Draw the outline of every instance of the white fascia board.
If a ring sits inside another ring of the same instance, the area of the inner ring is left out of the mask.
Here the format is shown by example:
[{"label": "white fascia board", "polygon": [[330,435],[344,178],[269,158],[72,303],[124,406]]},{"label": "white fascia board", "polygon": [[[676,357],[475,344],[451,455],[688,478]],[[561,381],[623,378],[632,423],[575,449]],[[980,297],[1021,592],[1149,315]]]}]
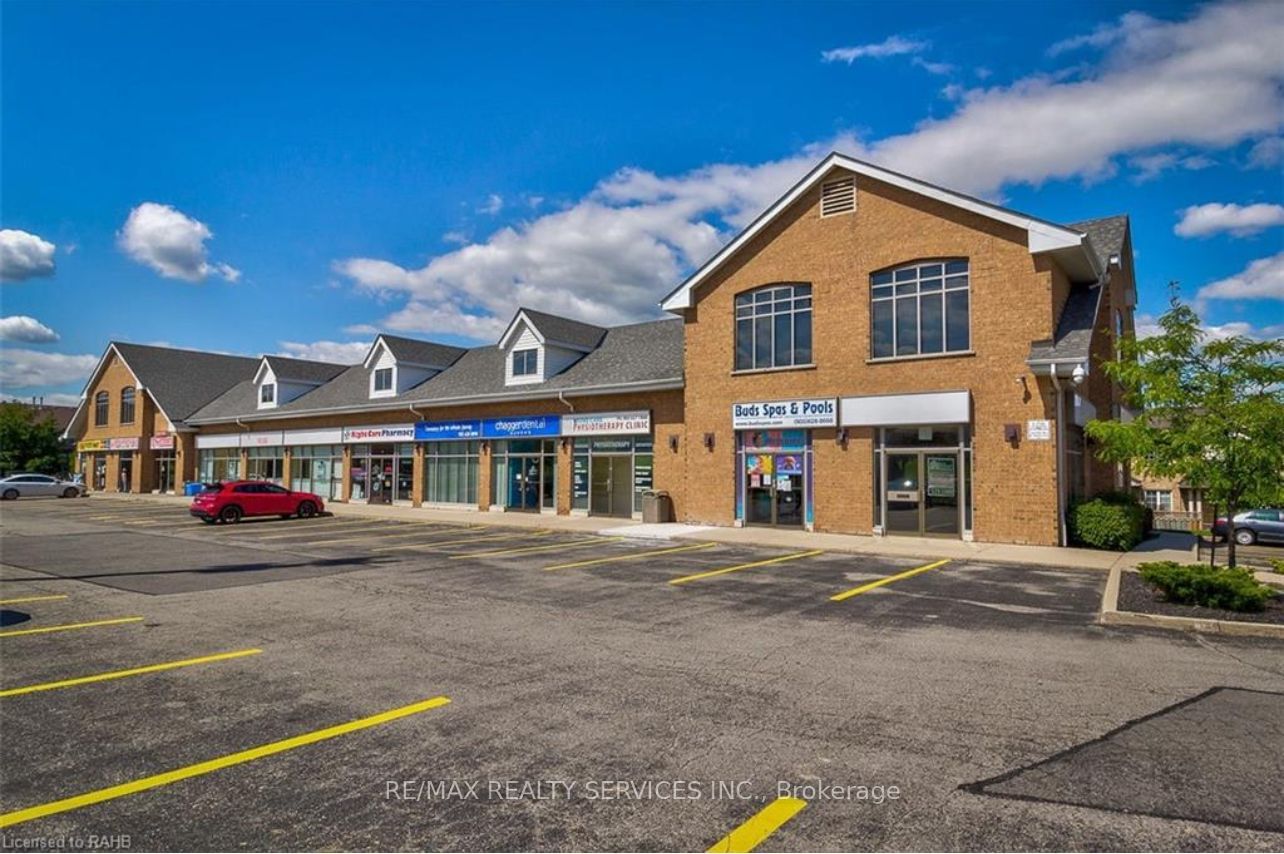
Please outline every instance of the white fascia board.
[{"label": "white fascia board", "polygon": [[382,335],[378,335],[371,347],[362,363],[363,367],[370,371],[374,363],[376,354],[382,349],[387,349],[394,362],[396,361],[395,355],[387,347]]},{"label": "white fascia board", "polygon": [[546,340],[544,336],[530,319],[525,315],[524,311],[519,310],[504,332],[497,344],[498,349],[503,349],[507,346],[511,339],[522,323],[526,325],[540,344],[544,344]]},{"label": "white fascia board", "polygon": [[676,312],[692,307],[692,291],[725,261],[757,235],[781,213],[815,186],[834,168],[841,168],[967,211],[1026,230],[1028,246],[1032,254],[1084,245],[1084,235],[1072,229],[1029,217],[883,168],[833,152],[827,157],[702,266],[678,288],[661,301],[661,309]]},{"label": "white fascia board", "polygon": [[267,357],[263,357],[260,362],[259,368],[256,371],[253,381],[254,385],[259,385],[263,380],[263,375],[265,371],[270,374],[274,374],[268,361]]}]

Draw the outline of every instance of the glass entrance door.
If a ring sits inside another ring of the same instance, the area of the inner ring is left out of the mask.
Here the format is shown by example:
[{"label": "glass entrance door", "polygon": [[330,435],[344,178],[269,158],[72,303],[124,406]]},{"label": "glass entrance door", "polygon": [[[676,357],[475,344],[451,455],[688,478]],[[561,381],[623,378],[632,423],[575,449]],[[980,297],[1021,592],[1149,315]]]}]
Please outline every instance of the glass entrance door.
[{"label": "glass entrance door", "polygon": [[803,522],[803,471],[801,454],[748,453],[745,457],[745,496],[745,523],[787,526],[801,526]]},{"label": "glass entrance door", "polygon": [[541,456],[511,456],[508,463],[509,481],[508,509],[514,510],[538,512],[540,508],[541,484]]},{"label": "glass entrance door", "polygon": [[910,452],[888,452],[886,456],[886,528],[889,533],[918,535],[957,536],[960,532],[958,453]]},{"label": "glass entrance door", "polygon": [[394,498],[394,456],[377,456],[371,455],[369,463],[369,488],[368,503],[375,504],[390,504]]},{"label": "glass entrance door", "polygon": [[633,515],[633,469],[631,456],[620,456],[593,456],[590,466],[590,511],[591,515],[622,517],[627,518]]}]

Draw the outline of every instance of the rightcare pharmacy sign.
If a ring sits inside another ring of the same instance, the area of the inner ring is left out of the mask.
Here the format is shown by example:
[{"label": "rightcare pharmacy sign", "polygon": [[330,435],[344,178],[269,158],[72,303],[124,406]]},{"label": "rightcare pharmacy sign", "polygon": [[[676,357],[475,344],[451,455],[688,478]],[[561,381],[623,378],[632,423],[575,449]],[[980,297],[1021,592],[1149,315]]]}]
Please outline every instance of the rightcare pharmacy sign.
[{"label": "rightcare pharmacy sign", "polygon": [[824,427],[836,426],[838,415],[837,400],[830,398],[748,402],[732,404],[732,425],[734,430],[759,429]]}]

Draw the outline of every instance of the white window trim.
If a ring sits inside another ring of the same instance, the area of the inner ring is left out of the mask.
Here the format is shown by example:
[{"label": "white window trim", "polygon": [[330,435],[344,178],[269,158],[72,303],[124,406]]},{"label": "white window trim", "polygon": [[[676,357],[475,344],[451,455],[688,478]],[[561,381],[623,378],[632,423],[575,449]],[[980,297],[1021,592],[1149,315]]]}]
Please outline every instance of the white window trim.
[{"label": "white window trim", "polygon": [[[379,367],[371,371],[370,386],[370,398],[384,398],[397,396],[397,365]],[[380,371],[389,371],[390,383],[388,389],[378,389],[376,378]]]}]

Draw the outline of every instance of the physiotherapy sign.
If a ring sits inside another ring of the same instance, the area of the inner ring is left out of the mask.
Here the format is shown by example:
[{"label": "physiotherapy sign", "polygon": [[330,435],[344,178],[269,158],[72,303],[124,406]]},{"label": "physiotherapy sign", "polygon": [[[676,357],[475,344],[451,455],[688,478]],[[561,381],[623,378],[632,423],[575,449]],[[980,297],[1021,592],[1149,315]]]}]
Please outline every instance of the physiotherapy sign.
[{"label": "physiotherapy sign", "polygon": [[574,414],[561,416],[563,436],[581,436],[619,434],[649,434],[651,429],[650,411],[645,410],[640,411]]},{"label": "physiotherapy sign", "polygon": [[838,409],[837,400],[829,398],[745,402],[732,404],[732,425],[735,430],[770,428],[791,428],[828,427],[837,425]]}]

